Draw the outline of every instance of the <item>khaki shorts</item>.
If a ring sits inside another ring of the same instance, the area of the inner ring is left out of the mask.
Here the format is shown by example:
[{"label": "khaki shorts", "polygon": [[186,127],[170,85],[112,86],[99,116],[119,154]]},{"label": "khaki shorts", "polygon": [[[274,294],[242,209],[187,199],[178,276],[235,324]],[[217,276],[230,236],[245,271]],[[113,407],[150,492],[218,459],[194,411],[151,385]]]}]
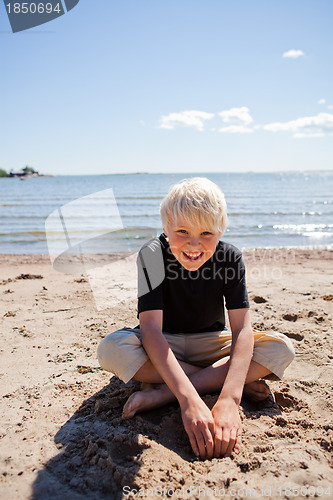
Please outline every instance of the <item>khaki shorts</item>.
[{"label": "khaki shorts", "polygon": [[[102,368],[113,373],[126,383],[130,380],[149,358],[142,344],[141,339],[140,329],[124,328],[108,335],[102,340],[97,349],[97,357]],[[230,355],[232,337],[230,332],[226,330],[221,332],[211,332],[184,334],[173,334],[163,333],[177,359],[198,366],[206,367],[223,358]],[[284,371],[294,358],[295,354],[290,339],[281,333],[269,333],[254,331],[254,343],[253,360],[273,372],[265,378],[276,380],[282,378]]]}]

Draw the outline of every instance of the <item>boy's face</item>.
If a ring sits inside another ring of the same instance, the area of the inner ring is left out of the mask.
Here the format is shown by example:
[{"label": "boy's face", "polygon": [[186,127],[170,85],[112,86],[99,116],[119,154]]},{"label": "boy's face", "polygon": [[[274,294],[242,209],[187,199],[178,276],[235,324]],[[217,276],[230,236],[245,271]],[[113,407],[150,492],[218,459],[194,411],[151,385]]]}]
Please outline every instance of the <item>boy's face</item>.
[{"label": "boy's face", "polygon": [[180,264],[186,269],[190,271],[194,271],[200,268],[214,253],[221,234],[208,228],[200,227],[195,227],[188,224],[183,218],[179,217],[176,221],[169,224],[169,225],[164,231],[169,241],[171,251]]}]

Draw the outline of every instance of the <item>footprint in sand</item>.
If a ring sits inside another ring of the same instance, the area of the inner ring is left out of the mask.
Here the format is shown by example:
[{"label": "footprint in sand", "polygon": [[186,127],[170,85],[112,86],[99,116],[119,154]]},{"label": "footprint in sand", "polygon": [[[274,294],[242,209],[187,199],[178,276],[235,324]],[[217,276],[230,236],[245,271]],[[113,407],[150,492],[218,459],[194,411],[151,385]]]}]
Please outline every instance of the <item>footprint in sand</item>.
[{"label": "footprint in sand", "polygon": [[287,313],[282,316],[283,319],[289,321],[296,322],[297,318],[298,320],[298,315],[296,314]]},{"label": "footprint in sand", "polygon": [[264,298],[260,296],[254,296],[253,299],[254,302],[257,303],[267,303],[267,300]]}]

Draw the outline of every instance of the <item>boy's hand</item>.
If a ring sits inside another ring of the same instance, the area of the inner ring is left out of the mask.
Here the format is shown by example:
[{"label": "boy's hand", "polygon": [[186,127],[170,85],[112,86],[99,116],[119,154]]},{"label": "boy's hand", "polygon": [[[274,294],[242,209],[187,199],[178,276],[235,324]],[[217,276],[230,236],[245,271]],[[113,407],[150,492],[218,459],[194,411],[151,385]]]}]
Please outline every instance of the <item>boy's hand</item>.
[{"label": "boy's hand", "polygon": [[238,406],[232,398],[220,398],[213,407],[212,412],[215,424],[214,451],[214,457],[218,458],[220,456],[229,457],[234,449],[236,454],[240,452],[242,427]]},{"label": "boy's hand", "polygon": [[206,458],[211,459],[213,458],[214,446],[214,420],[211,412],[198,395],[197,399],[185,401],[181,406],[181,411],[184,427],[188,435],[194,454],[202,459]]}]

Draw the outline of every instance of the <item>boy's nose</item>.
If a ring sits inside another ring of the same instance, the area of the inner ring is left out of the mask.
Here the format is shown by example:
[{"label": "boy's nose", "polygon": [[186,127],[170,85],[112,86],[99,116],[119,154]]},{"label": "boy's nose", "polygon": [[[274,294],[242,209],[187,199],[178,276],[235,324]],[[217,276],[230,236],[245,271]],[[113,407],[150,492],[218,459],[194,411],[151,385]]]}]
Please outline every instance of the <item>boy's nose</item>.
[{"label": "boy's nose", "polygon": [[195,247],[199,246],[199,238],[197,237],[190,237],[189,241],[189,245]]}]

